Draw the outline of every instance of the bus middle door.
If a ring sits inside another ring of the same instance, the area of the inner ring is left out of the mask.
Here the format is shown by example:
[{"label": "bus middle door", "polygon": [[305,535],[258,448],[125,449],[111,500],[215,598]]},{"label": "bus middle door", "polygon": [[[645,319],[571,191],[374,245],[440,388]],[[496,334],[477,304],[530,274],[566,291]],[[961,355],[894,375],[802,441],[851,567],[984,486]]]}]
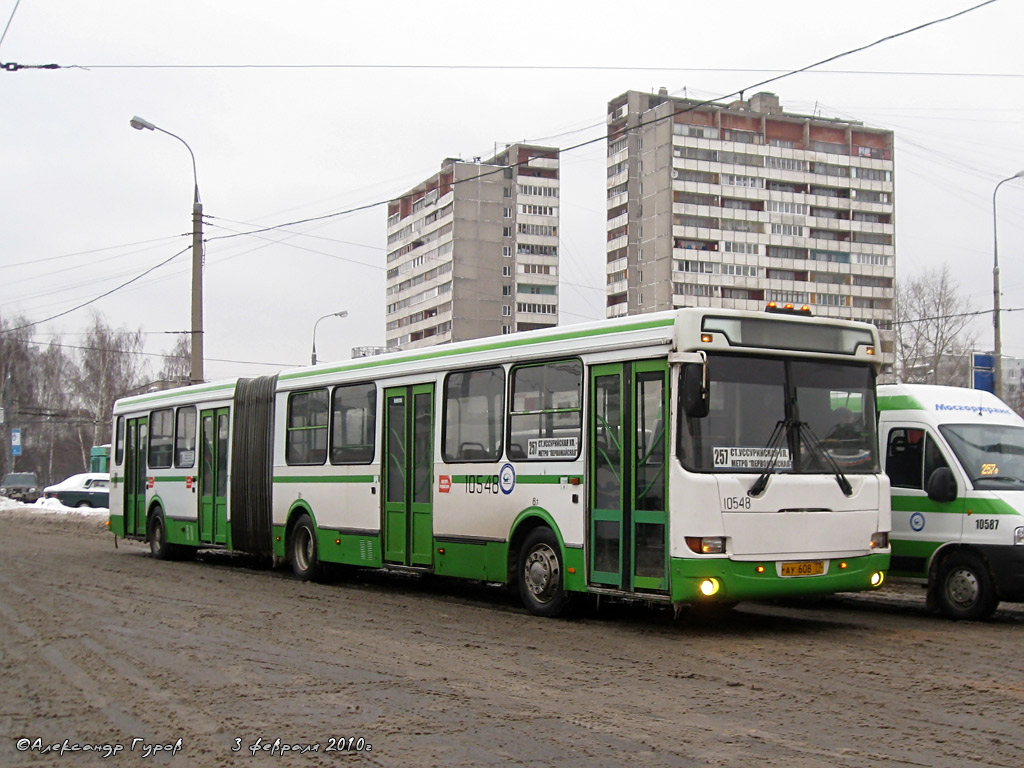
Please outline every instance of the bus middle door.
[{"label": "bus middle door", "polygon": [[227,544],[227,528],[226,513],[228,444],[229,434],[229,407],[201,411],[200,419],[200,442],[199,486],[200,498],[199,521],[199,541],[208,544]]},{"label": "bus middle door", "polygon": [[388,563],[411,566],[432,566],[433,532],[432,522],[434,389],[431,383],[410,386],[388,388],[385,392],[384,425],[385,457],[383,464],[383,560]]}]

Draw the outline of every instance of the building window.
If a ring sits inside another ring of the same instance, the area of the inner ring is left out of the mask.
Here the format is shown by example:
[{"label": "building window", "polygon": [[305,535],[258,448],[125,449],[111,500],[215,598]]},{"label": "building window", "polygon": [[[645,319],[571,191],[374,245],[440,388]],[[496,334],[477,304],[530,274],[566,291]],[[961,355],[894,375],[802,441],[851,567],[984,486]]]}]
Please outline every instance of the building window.
[{"label": "building window", "polygon": [[511,317],[512,313],[510,305],[502,305],[502,317]]},{"label": "building window", "polygon": [[513,255],[512,246],[502,246],[502,256],[510,259]]},{"label": "building window", "polygon": [[503,266],[502,269],[502,276],[505,277],[509,277],[512,275],[512,271],[510,266]]},{"label": "building window", "polygon": [[509,207],[504,207],[503,212],[503,218],[513,218],[513,209]]}]

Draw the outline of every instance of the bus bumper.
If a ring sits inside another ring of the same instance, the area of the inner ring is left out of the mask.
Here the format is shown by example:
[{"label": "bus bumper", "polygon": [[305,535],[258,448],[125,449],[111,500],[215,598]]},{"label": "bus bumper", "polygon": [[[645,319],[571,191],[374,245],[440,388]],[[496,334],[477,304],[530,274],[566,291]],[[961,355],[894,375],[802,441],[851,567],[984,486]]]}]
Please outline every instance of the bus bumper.
[{"label": "bus bumper", "polygon": [[880,586],[890,562],[890,553],[878,553],[858,557],[822,560],[826,566],[824,574],[804,576],[781,576],[777,561],[735,561],[727,559],[673,558],[671,562],[671,598],[674,603],[731,602],[742,600],[763,600],[873,589]]}]

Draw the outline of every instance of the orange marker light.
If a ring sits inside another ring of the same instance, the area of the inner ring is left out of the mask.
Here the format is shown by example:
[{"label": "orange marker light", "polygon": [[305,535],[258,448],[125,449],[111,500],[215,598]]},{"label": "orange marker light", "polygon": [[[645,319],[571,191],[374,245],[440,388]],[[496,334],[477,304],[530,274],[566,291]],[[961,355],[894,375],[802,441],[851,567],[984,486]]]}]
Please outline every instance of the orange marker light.
[{"label": "orange marker light", "polygon": [[765,573],[766,569],[763,565],[759,565],[755,568],[756,573],[761,574]]},{"label": "orange marker light", "polygon": [[707,333],[702,333],[700,339],[702,343],[711,343],[713,340],[713,334]]}]

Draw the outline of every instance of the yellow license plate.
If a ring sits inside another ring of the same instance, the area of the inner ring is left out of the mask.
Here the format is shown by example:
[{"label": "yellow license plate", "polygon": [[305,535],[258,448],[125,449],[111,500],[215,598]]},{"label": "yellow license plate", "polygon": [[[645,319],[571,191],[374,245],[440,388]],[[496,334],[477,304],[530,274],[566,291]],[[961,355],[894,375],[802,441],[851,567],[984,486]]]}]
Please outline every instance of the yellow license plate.
[{"label": "yellow license plate", "polygon": [[824,565],[823,561],[803,561],[797,562],[782,563],[781,567],[781,576],[785,577],[808,576],[822,575],[824,572]]}]

